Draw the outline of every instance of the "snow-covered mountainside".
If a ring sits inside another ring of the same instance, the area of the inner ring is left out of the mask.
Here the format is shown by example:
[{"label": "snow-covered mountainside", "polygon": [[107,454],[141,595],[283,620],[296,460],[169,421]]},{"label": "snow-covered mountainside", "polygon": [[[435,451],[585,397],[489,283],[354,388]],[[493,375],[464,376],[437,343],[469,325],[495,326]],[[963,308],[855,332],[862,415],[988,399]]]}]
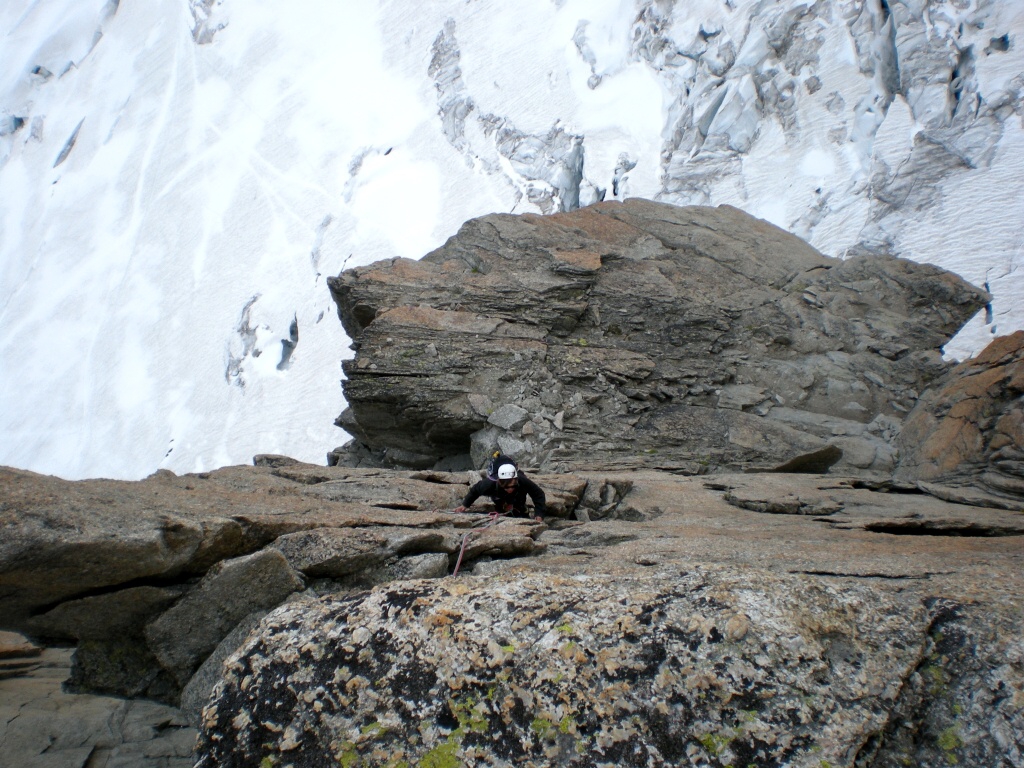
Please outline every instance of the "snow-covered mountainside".
[{"label": "snow-covered mountainside", "polygon": [[392,256],[418,257],[438,246],[468,218],[488,213],[566,210],[598,200],[642,196],[673,203],[732,204],[798,234],[829,256],[878,250],[949,268],[993,293],[993,303],[946,350],[959,358],[979,351],[992,336],[1024,327],[1024,5],[1016,0],[476,0],[366,0],[5,0],[0,15],[0,463],[64,476],[138,478],[160,467],[195,472],[273,451],[316,462],[347,437],[331,423],[343,406],[338,360],[350,353],[324,280],[345,268]]}]

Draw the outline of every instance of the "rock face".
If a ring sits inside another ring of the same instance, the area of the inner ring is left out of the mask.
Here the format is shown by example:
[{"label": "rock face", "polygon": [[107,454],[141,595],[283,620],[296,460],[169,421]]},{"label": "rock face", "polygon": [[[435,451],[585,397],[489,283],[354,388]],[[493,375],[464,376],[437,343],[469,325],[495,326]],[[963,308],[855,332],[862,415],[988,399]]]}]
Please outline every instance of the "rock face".
[{"label": "rock face", "polygon": [[[865,584],[831,585],[803,578],[697,569],[666,568],[615,578],[515,574],[502,582],[407,583],[379,589],[366,596],[297,603],[275,613],[242,656],[228,662],[223,691],[205,713],[206,741],[200,766],[255,766],[268,757],[286,764],[467,765],[663,766],[668,765],[942,765],[948,760],[971,765],[997,765],[1007,756],[1000,737],[1019,738],[1024,729],[1020,708],[1005,698],[1024,684],[1019,665],[1004,663],[1019,654],[1020,615],[1007,606],[981,608]],[[1005,764],[1020,765],[1019,753]]]},{"label": "rock face", "polygon": [[180,712],[171,707],[148,701],[68,693],[61,688],[70,671],[72,648],[37,648],[21,656],[6,657],[12,649],[0,632],[0,659],[13,662],[31,662],[31,668],[16,676],[5,674],[0,660],[0,763],[6,766],[23,766],[27,768],[192,768],[196,731],[184,722]]},{"label": "rock face", "polygon": [[901,454],[896,477],[926,482],[935,493],[967,494],[971,501],[1024,509],[1024,331],[996,340],[977,357],[958,366],[943,384],[925,393],[907,420],[897,443]]},{"label": "rock face", "polygon": [[825,257],[796,237],[732,208],[684,208],[633,199],[545,217],[494,215],[470,221],[447,244],[416,262],[399,258],[344,272],[329,282],[340,316],[357,352],[345,364],[347,409],[337,421],[356,438],[335,461],[420,468],[478,466],[495,447],[539,468],[661,468],[688,473],[781,465],[801,455],[831,448],[843,451],[837,470],[888,473],[894,468],[893,436],[925,387],[946,371],[940,348],[985,302],[988,295],[938,268],[883,256],[859,256],[842,261]]},{"label": "rock face", "polygon": [[[961,764],[1024,766],[1024,654],[1019,604],[1024,516],[1014,510],[951,503],[920,492],[914,484],[834,475],[742,473],[693,478],[651,469],[536,476],[559,515],[545,524],[509,519],[474,531],[487,517],[444,513],[461,498],[476,475],[316,466],[261,460],[261,465],[179,477],[164,472],[143,482],[65,481],[12,470],[0,470],[0,625],[45,640],[76,641],[71,687],[181,703],[185,717],[160,709],[168,723],[202,725],[202,765],[379,764],[402,758],[409,764],[668,765],[792,764],[870,766]],[[19,765],[38,756],[37,741],[6,741],[0,740]],[[39,663],[19,658],[5,670],[20,679]],[[104,750],[128,749],[103,736]],[[180,759],[184,729],[173,738]],[[159,539],[168,530],[191,534]],[[460,576],[449,576],[461,554]]]},{"label": "rock face", "polygon": [[[403,564],[406,555],[439,555],[445,562],[438,576],[449,572],[449,554],[458,547],[459,529],[473,525],[480,516],[458,516],[436,510],[453,508],[469,486],[467,475],[430,474],[430,479],[414,479],[413,474],[340,469],[264,461],[265,466],[228,468],[207,474],[178,477],[164,471],[140,483],[102,480],[74,482],[0,468],[0,626],[48,641],[77,644],[70,684],[73,689],[153,698],[177,703],[180,691],[223,639],[250,614],[275,607],[307,583],[321,589],[366,587],[429,567],[421,562]],[[564,515],[574,507],[584,482],[555,479],[552,498]],[[322,549],[296,547],[294,541],[305,533],[339,543],[329,558]],[[393,542],[393,546],[359,547],[359,541]],[[516,534],[517,554],[531,553]],[[347,555],[352,568],[341,567]]]},{"label": "rock face", "polygon": [[[998,340],[977,359],[951,370],[939,349],[986,295],[940,269],[874,256],[831,261],[790,235],[732,209],[683,209],[637,200],[543,218],[494,216],[470,222],[456,238],[421,262],[397,260],[342,274],[331,286],[359,354],[346,367],[351,408],[341,419],[358,441],[335,457],[342,463],[419,467],[311,466],[280,456],[258,456],[253,465],[179,477],[165,470],[139,482],[71,481],[0,468],[0,630],[16,630],[39,642],[76,642],[69,687],[182,704],[183,713],[160,708],[156,722],[175,728],[173,760],[184,761],[185,720],[200,726],[199,766],[295,765],[780,766],[1024,765],[1024,672],[1022,446],[1022,334]],[[545,523],[449,513],[480,474],[473,470],[495,446],[535,466],[552,514]],[[156,748],[123,735],[81,754],[80,766]],[[40,666],[20,657],[2,669],[17,680]],[[12,752],[0,725],[0,746],[23,765],[40,754]]]},{"label": "rock face", "polygon": [[878,493],[856,480],[800,475],[722,475],[712,479],[673,476],[655,471],[604,476],[606,483],[632,483],[624,499],[649,517],[644,521],[607,520],[540,533],[544,554],[526,561],[478,564],[467,578],[391,583],[360,594],[298,598],[267,616],[256,634],[226,663],[224,679],[203,715],[200,766],[315,765],[563,765],[694,766],[761,765],[894,767],[901,765],[1024,765],[1024,651],[1018,593],[1024,520],[1018,513],[950,504],[925,494]]}]

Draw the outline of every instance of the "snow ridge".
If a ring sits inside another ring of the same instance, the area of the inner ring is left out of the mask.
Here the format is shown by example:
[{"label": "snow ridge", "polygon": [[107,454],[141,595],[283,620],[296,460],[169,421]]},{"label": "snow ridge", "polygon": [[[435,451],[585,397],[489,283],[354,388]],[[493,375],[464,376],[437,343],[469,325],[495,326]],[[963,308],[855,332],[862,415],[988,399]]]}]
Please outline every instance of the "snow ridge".
[{"label": "snow ridge", "polygon": [[351,355],[324,281],[344,268],[396,256],[417,258],[441,245],[468,218],[496,211],[548,213],[636,195],[679,204],[732,204],[802,236],[825,254],[889,253],[949,268],[993,293],[992,303],[946,349],[954,357],[976,354],[994,335],[1023,328],[1024,100],[1024,6],[995,0],[689,0],[548,0],[340,4],[324,0],[293,0],[285,14],[270,0],[189,0],[185,3],[126,3],[115,0],[10,0],[0,13],[0,381],[0,463],[76,478],[101,475],[135,479],[158,469],[200,471],[274,451],[317,462],[347,437],[331,423],[343,406],[337,360]]}]

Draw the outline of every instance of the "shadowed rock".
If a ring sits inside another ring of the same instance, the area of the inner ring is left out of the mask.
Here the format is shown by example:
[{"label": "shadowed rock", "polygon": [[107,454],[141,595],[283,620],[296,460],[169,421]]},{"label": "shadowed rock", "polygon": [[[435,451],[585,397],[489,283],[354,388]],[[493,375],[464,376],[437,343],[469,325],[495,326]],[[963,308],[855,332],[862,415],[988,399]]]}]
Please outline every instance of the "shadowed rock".
[{"label": "shadowed rock", "polygon": [[269,548],[252,554],[218,563],[189,594],[148,625],[145,631],[147,643],[163,668],[172,673],[179,685],[184,686],[200,665],[214,650],[223,638],[246,616],[253,612],[277,606],[289,595],[304,588],[303,581],[280,552]]},{"label": "shadowed rock", "polygon": [[773,468],[769,471],[783,473],[795,473],[824,474],[843,457],[842,451],[834,446],[827,446],[821,450],[795,457],[781,465]]}]

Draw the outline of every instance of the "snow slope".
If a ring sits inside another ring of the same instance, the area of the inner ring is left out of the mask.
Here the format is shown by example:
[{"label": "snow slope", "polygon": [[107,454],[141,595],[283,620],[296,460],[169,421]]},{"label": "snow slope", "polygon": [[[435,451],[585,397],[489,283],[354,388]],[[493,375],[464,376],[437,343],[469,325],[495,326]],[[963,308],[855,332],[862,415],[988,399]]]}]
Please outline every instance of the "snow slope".
[{"label": "snow slope", "polygon": [[992,335],[1024,327],[1024,106],[1024,4],[1011,0],[908,1],[852,0],[539,0],[418,3],[390,0],[6,0],[0,14],[0,463],[68,477],[138,478],[158,469],[201,471],[273,451],[316,462],[347,437],[331,423],[343,407],[338,360],[351,354],[324,282],[346,267],[394,256],[418,257],[441,244],[465,219],[496,211],[557,211],[605,199],[644,196],[677,203],[732,204],[795,232],[831,256],[875,249],[949,268],[993,292],[993,304],[948,347],[954,357],[976,353]]}]

